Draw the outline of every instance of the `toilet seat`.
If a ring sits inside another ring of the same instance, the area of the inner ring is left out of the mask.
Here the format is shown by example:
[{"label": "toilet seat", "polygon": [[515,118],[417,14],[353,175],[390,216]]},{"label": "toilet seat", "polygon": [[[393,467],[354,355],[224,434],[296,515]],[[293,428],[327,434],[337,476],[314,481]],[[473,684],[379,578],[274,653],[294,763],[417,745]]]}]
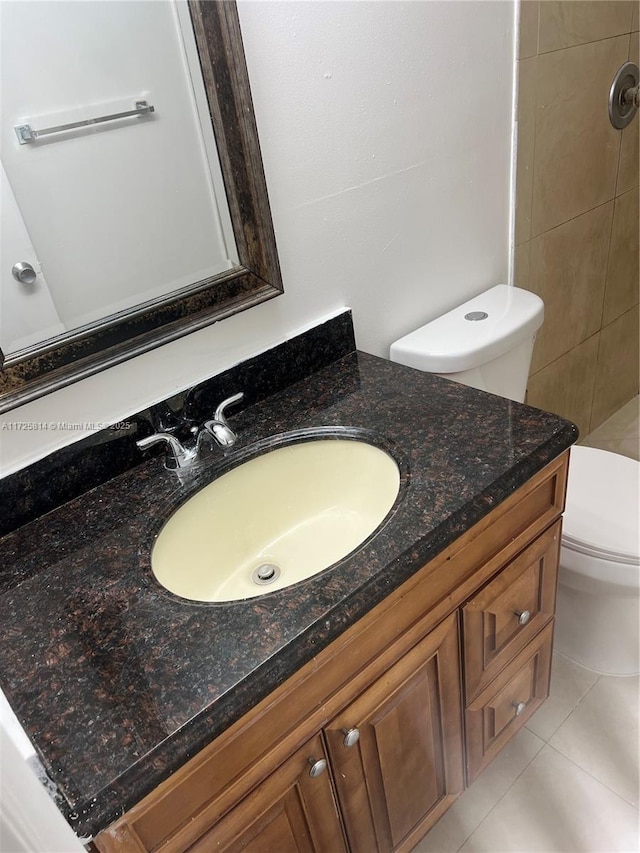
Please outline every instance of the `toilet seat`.
[{"label": "toilet seat", "polygon": [[640,567],[640,462],[605,450],[575,445],[571,451],[566,507],[563,526],[562,545],[571,551],[616,563]]}]

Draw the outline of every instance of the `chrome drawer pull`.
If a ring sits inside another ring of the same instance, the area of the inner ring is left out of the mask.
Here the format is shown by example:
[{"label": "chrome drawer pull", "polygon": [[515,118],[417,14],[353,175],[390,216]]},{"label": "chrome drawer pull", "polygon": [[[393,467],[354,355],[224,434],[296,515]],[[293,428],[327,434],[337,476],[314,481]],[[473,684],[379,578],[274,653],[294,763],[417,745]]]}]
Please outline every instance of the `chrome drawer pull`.
[{"label": "chrome drawer pull", "polygon": [[531,613],[527,610],[522,611],[513,611],[518,619],[519,625],[523,626],[527,624],[531,617]]},{"label": "chrome drawer pull", "polygon": [[344,737],[343,742],[344,746],[349,748],[352,747],[359,741],[360,735],[359,729],[356,727],[352,727],[347,730],[343,730]]},{"label": "chrome drawer pull", "polygon": [[326,771],[327,767],[327,761],[324,759],[315,760],[312,758],[308,759],[310,766],[309,774],[311,778],[316,778],[321,775]]},{"label": "chrome drawer pull", "polygon": [[523,713],[526,708],[526,703],[522,702],[512,702],[512,704],[515,709],[515,716],[519,716]]}]

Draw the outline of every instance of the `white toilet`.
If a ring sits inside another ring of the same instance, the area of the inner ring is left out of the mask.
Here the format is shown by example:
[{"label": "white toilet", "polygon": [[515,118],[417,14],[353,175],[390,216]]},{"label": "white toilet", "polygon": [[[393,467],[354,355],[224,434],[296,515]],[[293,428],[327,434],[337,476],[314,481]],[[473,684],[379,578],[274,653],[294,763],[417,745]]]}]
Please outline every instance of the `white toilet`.
[{"label": "white toilet", "polygon": [[390,356],[392,361],[450,378],[463,384],[523,402],[536,332],[542,324],[544,315],[543,302],[538,296],[527,291],[501,284],[496,286],[405,336],[391,345]]},{"label": "white toilet", "polygon": [[611,452],[577,445],[572,450],[562,540],[555,635],[555,648],[581,665],[600,673],[612,675],[634,675],[640,670],[640,462]]},{"label": "white toilet", "polygon": [[[629,675],[640,672],[640,462],[605,451],[578,446],[572,448],[560,563],[557,616],[554,642],[556,649],[583,666],[604,674]],[[521,402],[524,398],[535,335],[543,320],[543,303],[536,295],[514,287],[498,285],[393,343],[390,350],[391,360]]]}]

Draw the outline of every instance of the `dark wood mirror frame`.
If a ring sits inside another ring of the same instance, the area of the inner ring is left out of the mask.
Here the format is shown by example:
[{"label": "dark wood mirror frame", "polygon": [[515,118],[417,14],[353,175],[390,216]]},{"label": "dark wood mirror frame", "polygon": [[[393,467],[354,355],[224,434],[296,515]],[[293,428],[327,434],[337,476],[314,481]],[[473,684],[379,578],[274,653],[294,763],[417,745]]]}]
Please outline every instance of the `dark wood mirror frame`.
[{"label": "dark wood mirror frame", "polygon": [[142,305],[6,358],[0,371],[0,412],[4,412],[276,296],[283,290],[241,35],[235,0],[188,0],[190,10],[240,263],[232,269],[183,289],[164,299]]}]

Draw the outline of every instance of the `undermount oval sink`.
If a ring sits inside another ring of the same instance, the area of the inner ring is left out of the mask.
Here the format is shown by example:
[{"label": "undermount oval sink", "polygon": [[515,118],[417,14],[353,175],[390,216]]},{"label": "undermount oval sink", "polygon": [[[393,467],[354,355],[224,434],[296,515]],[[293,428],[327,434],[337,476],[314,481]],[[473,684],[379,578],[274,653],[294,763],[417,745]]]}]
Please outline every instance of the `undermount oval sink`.
[{"label": "undermount oval sink", "polygon": [[364,441],[349,439],[319,439],[281,446],[253,458],[227,472],[195,494],[173,514],[160,531],[151,554],[151,569],[161,585],[182,598],[204,602],[227,602],[263,595],[302,581],[333,565],[361,545],[380,525],[394,505],[401,484],[398,466],[388,453]]}]

